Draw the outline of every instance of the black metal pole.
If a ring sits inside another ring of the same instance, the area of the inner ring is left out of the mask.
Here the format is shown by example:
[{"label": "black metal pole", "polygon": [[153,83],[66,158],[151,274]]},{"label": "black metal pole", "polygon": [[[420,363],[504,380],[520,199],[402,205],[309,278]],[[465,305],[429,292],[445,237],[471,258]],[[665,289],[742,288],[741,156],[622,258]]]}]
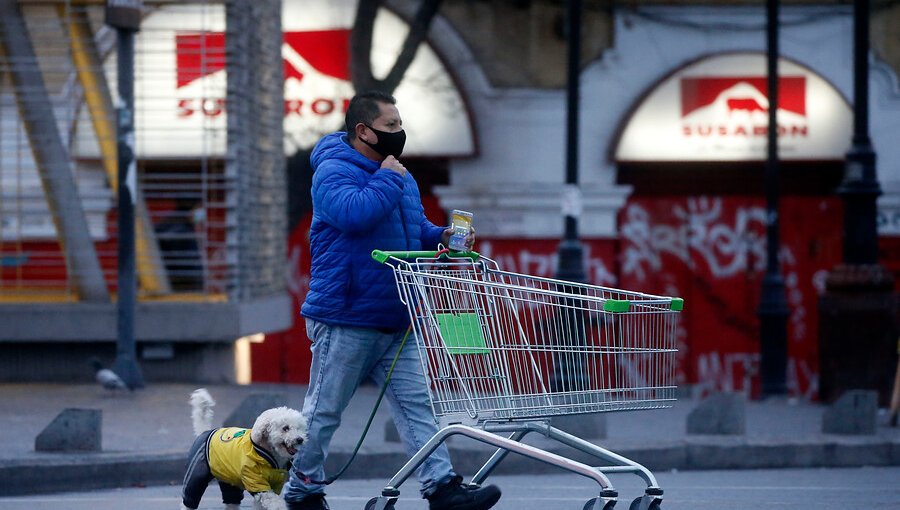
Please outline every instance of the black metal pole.
[{"label": "black metal pole", "polygon": [[[567,29],[568,51],[567,88],[567,122],[566,179],[565,183],[571,194],[568,198],[570,202],[580,202],[580,194],[577,189],[579,180],[578,169],[579,104],[581,17],[582,5],[581,0],[569,0],[567,7]],[[557,275],[559,279],[578,282],[586,282],[583,255],[583,247],[578,238],[578,220],[577,216],[580,203],[570,205],[569,210],[565,212],[565,223],[564,238],[560,244],[558,253],[559,257]]]},{"label": "black metal pole", "polygon": [[118,91],[121,105],[117,108],[118,194],[118,244],[117,249],[118,261],[117,284],[118,291],[117,312],[118,337],[116,358],[113,369],[131,389],[144,387],[144,381],[136,359],[136,342],[134,332],[136,297],[136,273],[134,200],[137,183],[136,167],[134,153],[134,49],[135,29],[117,27],[118,45],[117,51]]},{"label": "black metal pole", "polygon": [[876,199],[881,193],[876,173],[876,156],[869,137],[869,28],[870,0],[855,0],[854,5],[854,129],[851,146],[846,155],[844,179],[837,190],[843,204],[843,263],[835,267],[826,278],[826,289],[819,302],[819,397],[824,402],[833,402],[847,390],[872,389],[879,392],[879,405],[888,405],[897,360],[896,342],[898,331],[897,319],[898,297],[894,292],[894,278],[892,273],[878,263],[878,244]]},{"label": "black metal pole", "polygon": [[760,368],[763,396],[784,395],[787,391],[786,379],[787,367],[787,320],[789,313],[786,298],[784,281],[781,275],[778,255],[780,243],[779,232],[778,192],[779,180],[778,137],[777,115],[779,91],[778,82],[779,35],[779,0],[767,0],[767,76],[769,113],[767,158],[765,176],[766,198],[766,223],[767,247],[766,270],[762,284],[760,305],[758,311],[760,323]]},{"label": "black metal pole", "polygon": [[[581,17],[582,4],[580,0],[569,0],[567,6],[567,36],[568,46],[567,93],[566,176],[562,208],[564,218],[564,236],[559,245],[557,275],[558,279],[571,282],[586,282],[587,278],[584,265],[582,244],[578,238],[578,218],[581,200],[578,183],[579,100]],[[550,383],[554,391],[570,392],[575,388],[584,388],[586,376],[578,360],[573,358],[557,360]],[[584,319],[573,299],[571,306],[565,307],[561,310],[560,322],[567,325],[571,342],[576,345],[584,341]],[[562,284],[558,290],[568,293],[578,292],[578,288]]]},{"label": "black metal pole", "polygon": [[869,0],[854,0],[854,130],[852,144],[847,154],[844,179],[837,191],[843,200],[844,210],[844,230],[843,263],[857,265],[876,264],[878,260],[876,198],[882,193],[876,175],[876,157],[869,135],[869,102],[868,91],[869,63],[869,27],[870,5]]}]

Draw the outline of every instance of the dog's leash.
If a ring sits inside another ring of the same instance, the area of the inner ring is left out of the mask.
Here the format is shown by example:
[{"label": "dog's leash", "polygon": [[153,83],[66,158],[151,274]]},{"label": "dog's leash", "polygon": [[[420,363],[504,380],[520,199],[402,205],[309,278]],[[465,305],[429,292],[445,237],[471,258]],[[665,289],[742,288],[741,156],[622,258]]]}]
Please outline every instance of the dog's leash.
[{"label": "dog's leash", "polygon": [[300,471],[296,467],[292,467],[293,473],[301,479],[305,484],[328,485],[340,478],[353,462],[367,434],[382,400],[396,364],[408,338],[412,330],[412,324],[410,324],[405,334],[398,350],[392,362],[375,404],[359,440],[356,445],[353,452],[348,460],[340,470],[334,475],[324,480],[314,480]]}]

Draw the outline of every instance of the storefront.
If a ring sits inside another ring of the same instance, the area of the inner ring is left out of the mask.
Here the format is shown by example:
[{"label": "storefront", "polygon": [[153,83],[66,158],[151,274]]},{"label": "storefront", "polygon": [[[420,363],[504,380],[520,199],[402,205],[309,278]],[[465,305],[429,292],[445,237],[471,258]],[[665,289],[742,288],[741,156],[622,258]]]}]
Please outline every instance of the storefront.
[{"label": "storefront", "polygon": [[[587,276],[594,283],[684,297],[686,305],[679,337],[679,381],[701,394],[720,389],[759,394],[759,327],[756,315],[765,260],[764,168],[768,107],[766,91],[764,13],[760,7],[655,7],[615,11],[615,44],[583,71],[580,176],[580,233],[585,243]],[[781,263],[790,307],[788,388],[795,397],[816,398],[818,383],[817,303],[827,272],[841,260],[841,203],[833,192],[843,176],[843,162],[852,131],[851,15],[848,7],[785,7],[783,16],[779,116]],[[438,189],[444,207],[473,210],[481,238],[479,249],[511,270],[550,276],[555,270],[557,240],[562,233],[561,202],[573,200],[563,183],[564,92],[497,90],[484,85],[466,91],[480,127],[480,158],[451,162],[451,186]],[[878,175],[884,194],[878,203],[883,264],[896,269],[897,230],[892,223],[900,194],[899,89],[892,69],[874,59],[871,72],[871,132],[878,159]]]},{"label": "storefront", "polygon": [[[679,382],[699,394],[720,390],[759,394],[759,332],[756,314],[765,262],[764,167],[768,108],[762,10],[746,8],[698,9],[686,7],[615,13],[615,45],[582,72],[581,185],[576,193],[564,186],[564,92],[560,90],[500,89],[491,86],[465,43],[443,18],[436,18],[430,43],[445,64],[477,127],[473,157],[448,157],[449,184],[434,187],[436,196],[424,198],[434,220],[453,207],[473,211],[479,235],[478,251],[497,260],[504,269],[543,276],[555,274],[558,240],[562,233],[562,201],[581,210],[579,230],[585,247],[585,268],[592,283],[684,297],[687,304],[679,332]],[[852,128],[850,14],[846,8],[787,8],[780,64],[779,149],[781,161],[781,262],[790,309],[788,385],[792,396],[816,399],[818,384],[817,304],[827,272],[841,260],[841,203],[833,192],[841,179]],[[900,90],[891,69],[875,61],[871,75],[873,140],[879,156],[878,176],[885,193],[879,203],[882,259],[890,267],[899,267],[900,230],[890,220],[900,216],[900,147],[897,143]],[[307,346],[300,321],[293,330],[254,346],[254,379],[305,382]],[[300,303],[308,279],[307,222],[292,231],[291,286]],[[734,30],[706,30],[726,25]]]}]

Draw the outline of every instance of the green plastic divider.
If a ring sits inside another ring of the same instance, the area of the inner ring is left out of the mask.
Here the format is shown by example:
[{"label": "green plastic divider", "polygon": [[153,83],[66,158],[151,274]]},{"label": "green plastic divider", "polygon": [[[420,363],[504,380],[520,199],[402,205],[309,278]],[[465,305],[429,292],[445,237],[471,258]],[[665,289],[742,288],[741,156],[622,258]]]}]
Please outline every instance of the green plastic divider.
[{"label": "green plastic divider", "polygon": [[626,312],[630,309],[630,302],[627,300],[606,300],[603,305],[604,311],[617,313]]},{"label": "green plastic divider", "polygon": [[671,310],[676,311],[682,311],[684,306],[684,300],[681,298],[673,298],[671,304]]},{"label": "green plastic divider", "polygon": [[[438,256],[439,251],[384,251],[375,249],[371,254],[372,258],[380,263],[384,264],[390,257],[405,259],[416,258],[434,258]],[[474,251],[466,252],[451,252],[442,253],[440,257],[459,258],[469,258],[473,260],[480,258],[480,254]]]},{"label": "green plastic divider", "polygon": [[482,354],[489,353],[477,313],[436,313],[435,315],[444,343],[449,353],[454,355],[463,354]]}]

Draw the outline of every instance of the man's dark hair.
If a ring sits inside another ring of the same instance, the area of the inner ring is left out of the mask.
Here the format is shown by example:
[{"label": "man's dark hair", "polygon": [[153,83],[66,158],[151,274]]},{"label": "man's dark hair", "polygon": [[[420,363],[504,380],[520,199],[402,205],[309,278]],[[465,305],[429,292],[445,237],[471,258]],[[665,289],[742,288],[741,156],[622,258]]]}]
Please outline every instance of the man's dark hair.
[{"label": "man's dark hair", "polygon": [[355,95],[350,102],[345,117],[345,127],[349,141],[355,139],[355,126],[359,123],[369,126],[378,118],[381,113],[379,103],[396,104],[396,100],[392,95],[378,91],[369,91]]}]

